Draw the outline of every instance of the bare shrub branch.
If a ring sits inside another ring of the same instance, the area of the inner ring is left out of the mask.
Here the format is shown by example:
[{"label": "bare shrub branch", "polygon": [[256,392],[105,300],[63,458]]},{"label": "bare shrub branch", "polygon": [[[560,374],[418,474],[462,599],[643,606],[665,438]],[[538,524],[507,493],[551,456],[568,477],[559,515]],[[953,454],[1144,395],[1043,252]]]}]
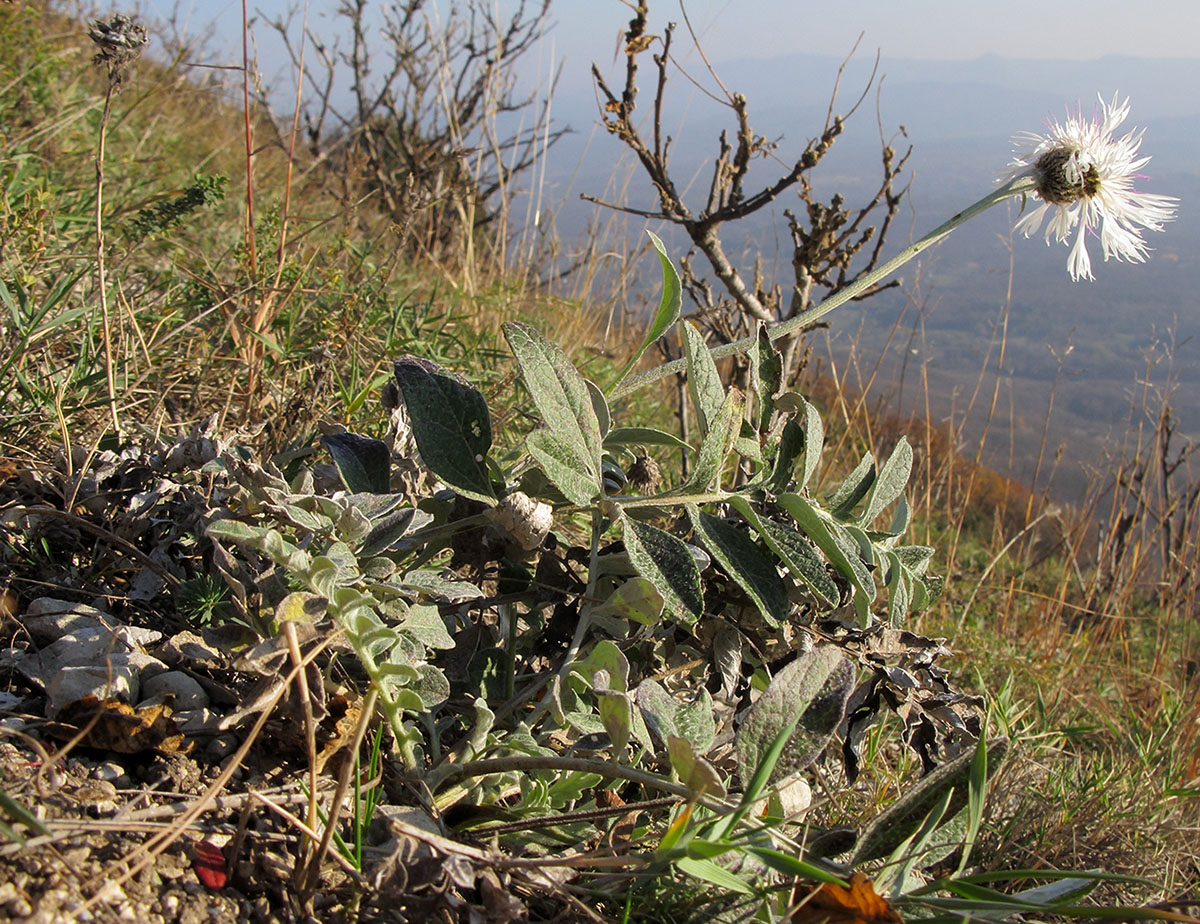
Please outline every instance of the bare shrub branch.
[{"label": "bare shrub branch", "polygon": [[[710,335],[725,343],[746,335],[755,322],[778,323],[802,313],[813,301],[814,287],[831,293],[861,278],[878,264],[883,242],[907,188],[897,184],[912,148],[900,155],[882,139],[881,180],[871,200],[856,208],[848,207],[840,194],[823,203],[815,196],[809,177],[844,131],[846,118],[858,108],[875,76],[847,115],[834,115],[835,89],[824,128],[775,180],[755,189],[748,188],[749,173],[755,159],[777,158],[777,144],[753,130],[746,96],[728,91],[709,67],[726,98],[708,94],[731,110],[735,127],[720,134],[704,204],[697,212],[688,206],[671,171],[671,138],[663,133],[664,99],[672,57],[674,24],[668,24],[660,37],[647,31],[648,1],[640,1],[625,33],[625,85],[614,90],[596,65],[592,70],[605,128],[634,153],[658,195],[657,211],[638,209],[584,195],[588,201],[644,218],[667,221],[682,227],[720,285],[716,288],[695,265],[694,252],[681,259],[682,282],[697,310],[695,316]],[[803,209],[785,211],[793,244],[791,293],[785,300],[780,285],[766,283],[760,260],[756,260],[750,282],[727,253],[720,236],[722,226],[751,216],[795,188]],[[640,55],[657,44],[661,50],[652,56],[655,69],[655,92],[648,138],[635,120]],[[795,371],[795,348],[789,352],[789,370]],[[870,290],[865,297],[895,282]]]}]

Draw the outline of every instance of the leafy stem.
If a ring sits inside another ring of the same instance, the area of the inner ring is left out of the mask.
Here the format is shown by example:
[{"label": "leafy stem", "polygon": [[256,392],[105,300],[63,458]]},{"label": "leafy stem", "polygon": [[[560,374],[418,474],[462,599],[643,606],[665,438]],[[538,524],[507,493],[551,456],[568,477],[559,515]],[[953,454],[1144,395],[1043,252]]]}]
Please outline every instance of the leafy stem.
[{"label": "leafy stem", "polygon": [[[1031,176],[1022,176],[1001,187],[964,209],[883,264],[811,309],[768,329],[768,335],[773,342],[811,325],[835,309],[866,292],[873,286],[912,259],[947,236],[960,225],[1000,202],[1016,196],[1024,196],[1036,188],[1038,180]],[[680,359],[662,365],[630,378],[611,390],[610,397],[614,400],[662,378],[685,371],[686,360]],[[714,359],[748,352],[757,342],[757,335],[753,335],[713,348],[709,351]]]}]

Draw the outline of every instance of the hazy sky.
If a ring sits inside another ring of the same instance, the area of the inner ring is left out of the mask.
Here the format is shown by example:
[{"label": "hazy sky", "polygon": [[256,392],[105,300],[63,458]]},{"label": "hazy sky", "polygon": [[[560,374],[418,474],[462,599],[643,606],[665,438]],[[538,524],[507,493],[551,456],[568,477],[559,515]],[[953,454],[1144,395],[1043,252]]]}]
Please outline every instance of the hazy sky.
[{"label": "hazy sky", "polygon": [[[1113,53],[1149,57],[1200,57],[1200,3],[1195,0],[1146,0],[1135,8],[1128,0],[1006,0],[986,4],[978,0],[687,0],[690,20],[714,60],[805,52],[843,56],[863,32],[862,51],[881,50],[885,58],[970,59],[989,52],[1019,58],[1092,59]],[[553,0],[554,44],[558,57],[598,59],[607,64],[629,11],[623,0]],[[241,8],[238,0],[142,0],[142,8],[153,16],[167,18],[174,11],[197,30],[215,21],[219,35],[233,37],[240,28]],[[651,3],[651,27],[657,32],[667,20],[682,20],[679,0],[657,0]],[[250,0],[250,7],[271,16],[298,4],[285,0]],[[336,6],[335,0],[310,0],[311,20]],[[496,0],[501,9],[514,6],[513,0]]]}]

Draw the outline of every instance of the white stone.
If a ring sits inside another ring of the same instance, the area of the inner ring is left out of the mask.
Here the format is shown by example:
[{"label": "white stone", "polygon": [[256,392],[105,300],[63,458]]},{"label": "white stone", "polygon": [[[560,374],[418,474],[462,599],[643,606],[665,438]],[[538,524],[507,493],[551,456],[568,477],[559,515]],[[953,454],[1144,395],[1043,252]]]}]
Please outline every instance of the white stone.
[{"label": "white stone", "polygon": [[174,665],[182,663],[193,665],[216,665],[223,660],[222,655],[195,632],[183,631],[173,636],[159,648],[158,654],[168,663]]},{"label": "white stone", "polygon": [[173,710],[180,711],[202,709],[208,706],[210,702],[209,696],[197,681],[183,672],[167,670],[147,678],[143,672],[142,681],[142,695],[147,698],[169,695],[173,697]]},{"label": "white stone", "polygon": [[91,773],[92,778],[115,784],[123,778],[128,779],[125,769],[121,764],[115,761],[107,761],[98,765]]},{"label": "white stone", "polygon": [[32,601],[21,618],[21,623],[36,643],[45,644],[54,641],[71,632],[106,629],[117,624],[109,615],[94,607],[79,603],[46,597]]},{"label": "white stone", "polygon": [[65,707],[90,695],[102,700],[119,697],[128,702],[136,702],[140,691],[138,669],[129,663],[128,654],[114,654],[109,657],[107,664],[79,664],[62,667],[50,676],[46,683],[47,700],[45,714],[50,718],[56,717]]}]

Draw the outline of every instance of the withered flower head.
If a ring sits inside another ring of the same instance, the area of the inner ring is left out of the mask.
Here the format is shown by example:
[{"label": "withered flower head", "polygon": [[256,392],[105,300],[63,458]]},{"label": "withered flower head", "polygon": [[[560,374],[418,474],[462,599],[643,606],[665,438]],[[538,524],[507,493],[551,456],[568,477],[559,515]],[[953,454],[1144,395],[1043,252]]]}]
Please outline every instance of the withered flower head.
[{"label": "withered flower head", "polygon": [[89,30],[89,36],[98,50],[92,63],[106,68],[111,88],[115,90],[120,88],[129,65],[138,57],[149,43],[147,29],[124,14],[118,14],[109,21],[95,20]]}]

